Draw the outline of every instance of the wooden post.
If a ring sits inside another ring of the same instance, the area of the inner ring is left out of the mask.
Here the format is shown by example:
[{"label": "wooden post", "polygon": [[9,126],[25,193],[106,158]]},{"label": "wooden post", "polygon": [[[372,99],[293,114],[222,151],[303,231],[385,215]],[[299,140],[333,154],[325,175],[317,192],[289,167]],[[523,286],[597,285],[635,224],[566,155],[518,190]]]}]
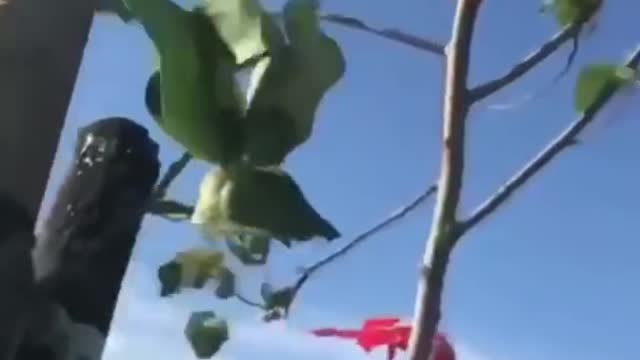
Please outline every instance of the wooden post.
[{"label": "wooden post", "polygon": [[92,21],[94,5],[92,0],[0,0],[0,169],[0,193],[9,195],[25,208],[32,217],[36,218],[45,189],[63,125]]},{"label": "wooden post", "polygon": [[0,0],[0,281],[3,289],[0,293],[0,359],[13,359],[16,344],[22,336],[29,302],[35,301],[35,291],[29,253],[34,240],[32,232],[44,193],[85,46],[93,15],[93,4],[91,0]]}]

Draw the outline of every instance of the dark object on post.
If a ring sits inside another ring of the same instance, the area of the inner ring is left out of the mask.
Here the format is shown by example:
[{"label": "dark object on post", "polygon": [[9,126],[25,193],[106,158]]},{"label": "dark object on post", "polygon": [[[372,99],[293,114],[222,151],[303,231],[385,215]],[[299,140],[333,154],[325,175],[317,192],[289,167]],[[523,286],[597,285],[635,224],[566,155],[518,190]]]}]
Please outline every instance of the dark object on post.
[{"label": "dark object on post", "polygon": [[[98,121],[80,130],[76,146],[74,161],[58,193],[57,198],[38,238],[33,254],[35,275],[40,290],[46,293],[50,302],[60,306],[71,321],[89,326],[106,337],[108,332],[123,277],[150,197],[159,172],[158,145],[150,138],[147,129],[126,118],[107,118]],[[26,344],[23,348],[24,354],[33,351],[33,344]],[[19,355],[18,360],[28,359]]]}]

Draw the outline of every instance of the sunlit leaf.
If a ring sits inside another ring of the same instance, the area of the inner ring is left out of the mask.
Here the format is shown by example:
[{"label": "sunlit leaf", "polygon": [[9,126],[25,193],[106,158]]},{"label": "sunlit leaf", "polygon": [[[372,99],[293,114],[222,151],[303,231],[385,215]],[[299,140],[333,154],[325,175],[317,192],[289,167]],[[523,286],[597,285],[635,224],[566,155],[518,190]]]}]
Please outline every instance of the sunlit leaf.
[{"label": "sunlit leaf", "polygon": [[199,197],[191,221],[199,225],[210,239],[224,239],[239,236],[250,236],[279,239],[284,242],[309,240],[316,237],[321,237],[331,240],[336,238],[341,234],[312,207],[294,180],[285,171],[275,168],[257,168],[241,164],[231,168],[213,170],[206,174],[200,186]]},{"label": "sunlit leaf", "polygon": [[285,43],[284,37],[274,19],[263,10],[258,0],[205,0],[206,12],[222,38],[228,45],[234,54],[238,64],[244,63],[249,59],[267,51],[274,47],[278,47]]},{"label": "sunlit leaf", "polygon": [[211,311],[193,312],[185,328],[185,334],[197,358],[202,359],[206,359],[210,358],[218,352],[222,346],[229,338],[229,332],[227,322],[223,319],[216,317],[215,313]]},{"label": "sunlit leaf", "polygon": [[327,91],[341,79],[347,64],[338,43],[321,30],[317,13],[317,2],[310,0],[290,0],[285,6],[283,12],[284,25],[289,44],[278,51],[273,51],[270,57],[261,61],[252,72],[248,93],[249,105],[247,112],[247,134],[245,154],[251,163],[258,165],[272,165],[282,163],[288,154],[310,137],[313,129],[317,110]]},{"label": "sunlit leaf", "polygon": [[196,249],[178,253],[175,258],[159,267],[158,271],[158,275],[161,285],[161,297],[178,293],[183,288],[201,288],[211,279],[218,280],[225,269],[223,265],[224,257],[223,253],[217,251],[206,249]]},{"label": "sunlit leaf", "polygon": [[613,90],[625,85],[631,84],[634,80],[636,74],[634,70],[627,67],[610,64],[592,64],[584,68],[579,75],[577,81],[575,89],[575,108],[577,112],[584,112],[589,108],[601,97],[603,93],[609,90]]}]

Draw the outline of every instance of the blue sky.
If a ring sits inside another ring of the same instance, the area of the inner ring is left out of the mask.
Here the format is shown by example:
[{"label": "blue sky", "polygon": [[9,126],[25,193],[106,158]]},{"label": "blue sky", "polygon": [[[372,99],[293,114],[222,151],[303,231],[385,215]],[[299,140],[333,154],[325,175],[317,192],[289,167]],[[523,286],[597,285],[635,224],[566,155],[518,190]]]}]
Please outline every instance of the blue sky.
[{"label": "blue sky", "polygon": [[[446,285],[442,326],[462,353],[459,360],[637,359],[640,290],[638,286],[640,245],[635,225],[640,217],[640,165],[637,160],[640,106],[636,97],[618,96],[582,137],[582,144],[566,152],[487,221],[468,234],[454,253]],[[283,285],[294,279],[295,269],[325,255],[410,200],[434,180],[438,172],[443,61],[435,56],[351,30],[329,26],[325,27],[339,41],[348,60],[347,74],[322,103],[313,137],[289,158],[286,165],[314,205],[339,228],[345,237],[330,245],[319,241],[288,252],[279,248],[267,269],[242,270],[241,290],[249,296],[257,296],[256,286],[263,278]],[[358,326],[365,318],[382,315],[412,316],[418,268],[430,222],[432,201],[409,217],[317,274],[305,287],[294,306],[289,323],[260,325],[257,312],[238,303],[216,301],[211,291],[193,291],[168,299],[159,298],[155,269],[178,251],[205,244],[196,228],[149,217],[145,220],[123,288],[104,359],[194,359],[183,337],[183,327],[190,311],[212,309],[231,320],[232,340],[221,350],[220,359],[383,359],[383,352],[365,355],[351,343],[311,338],[303,332],[321,326]],[[475,106],[470,117],[467,170],[461,214],[470,211],[574,118],[571,93],[577,70],[537,100],[510,111],[489,110],[486,105],[509,102],[548,84],[563,65],[568,53],[568,46],[518,83]],[[105,116],[127,116],[147,126],[160,146],[164,166],[178,157],[182,150],[157,129],[144,108],[143,89],[154,60],[151,44],[139,27],[124,25],[114,18],[96,18],[55,163],[46,203],[50,203],[70,159],[76,128]],[[497,76],[543,42],[557,29],[551,19],[538,14],[539,1],[486,0],[478,22],[470,80],[472,84]],[[394,27],[442,41],[447,40],[455,1],[368,2],[325,0],[323,10],[357,16],[376,26]],[[632,1],[608,0],[595,32],[582,42],[576,65],[597,61],[619,61],[640,42],[638,35],[629,30],[640,12],[640,4]],[[192,203],[207,165],[194,162],[170,189],[170,196]],[[267,8],[276,8],[282,1],[266,1]]]}]

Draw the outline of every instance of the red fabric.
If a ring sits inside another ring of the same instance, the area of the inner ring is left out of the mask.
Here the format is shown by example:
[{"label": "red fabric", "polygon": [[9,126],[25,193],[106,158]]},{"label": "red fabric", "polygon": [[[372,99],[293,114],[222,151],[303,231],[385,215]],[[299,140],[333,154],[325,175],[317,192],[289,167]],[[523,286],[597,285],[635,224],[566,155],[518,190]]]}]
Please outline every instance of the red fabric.
[{"label": "red fabric", "polygon": [[[397,349],[406,350],[411,331],[411,327],[407,325],[400,325],[400,318],[374,318],[365,321],[361,330],[341,330],[333,328],[328,328],[313,330],[312,333],[317,336],[332,336],[344,338],[356,339],[358,344],[364,351],[369,352],[375,348],[381,346],[387,346],[387,359],[390,360],[394,359]],[[455,352],[451,345],[443,334],[438,333],[434,336],[432,354],[430,360],[455,360]]]}]

